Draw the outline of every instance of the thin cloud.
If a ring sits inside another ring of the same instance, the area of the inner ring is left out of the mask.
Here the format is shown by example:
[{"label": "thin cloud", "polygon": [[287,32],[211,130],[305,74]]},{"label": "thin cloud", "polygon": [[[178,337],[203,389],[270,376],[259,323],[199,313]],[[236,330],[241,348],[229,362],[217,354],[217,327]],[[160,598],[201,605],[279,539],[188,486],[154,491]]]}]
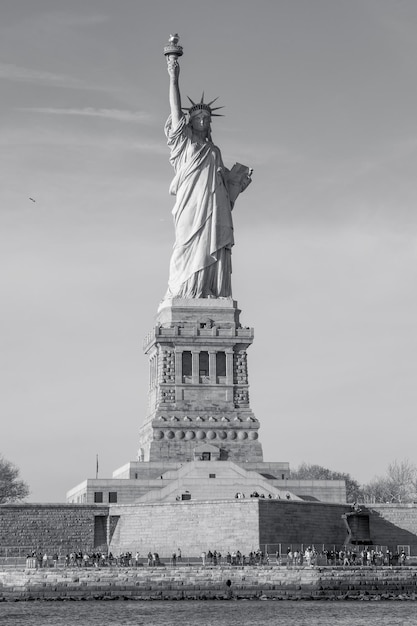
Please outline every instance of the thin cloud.
[{"label": "thin cloud", "polygon": [[115,109],[108,109],[102,108],[98,109],[91,107],[87,107],[80,109],[72,108],[35,107],[37,108],[21,108],[18,110],[43,114],[62,115],[83,116],[98,117],[122,122],[145,123],[150,121],[151,115],[146,112],[140,111],[134,111]]},{"label": "thin cloud", "polygon": [[80,80],[64,75],[56,74],[46,71],[23,67],[12,64],[0,63],[0,79],[19,82],[40,83],[59,86],[59,87],[80,88],[87,88],[88,86]]},{"label": "thin cloud", "polygon": [[110,21],[109,15],[101,14],[79,15],[74,15],[63,12],[56,11],[42,16],[43,22],[47,22],[53,26],[92,26],[104,24]]},{"label": "thin cloud", "polygon": [[31,149],[39,150],[40,147],[72,147],[89,149],[89,147],[94,149],[142,152],[149,154],[167,154],[166,144],[163,140],[141,137],[141,133],[134,137],[128,133],[126,137],[120,133],[89,133],[78,131],[73,129],[69,132],[62,129],[58,131],[35,126],[30,131],[26,128],[7,128],[0,136],[0,147],[7,147],[7,150],[0,150],[0,167],[10,167],[13,162],[16,166],[20,163],[26,154],[27,158],[32,158]]}]

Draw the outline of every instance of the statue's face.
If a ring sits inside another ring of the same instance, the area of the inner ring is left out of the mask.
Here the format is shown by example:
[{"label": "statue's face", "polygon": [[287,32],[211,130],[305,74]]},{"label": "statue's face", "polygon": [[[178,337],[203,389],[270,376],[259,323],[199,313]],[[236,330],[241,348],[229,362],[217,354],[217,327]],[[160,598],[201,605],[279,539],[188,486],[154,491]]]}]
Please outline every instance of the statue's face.
[{"label": "statue's face", "polygon": [[191,124],[194,130],[207,132],[210,128],[211,120],[211,115],[206,111],[202,110],[194,114],[191,118]]}]

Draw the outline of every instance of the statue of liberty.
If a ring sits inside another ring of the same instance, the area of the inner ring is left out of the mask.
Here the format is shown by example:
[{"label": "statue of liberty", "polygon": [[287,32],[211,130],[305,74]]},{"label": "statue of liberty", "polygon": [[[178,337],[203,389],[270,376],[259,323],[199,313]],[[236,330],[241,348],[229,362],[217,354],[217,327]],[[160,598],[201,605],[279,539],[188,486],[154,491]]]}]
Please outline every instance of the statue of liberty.
[{"label": "statue of liberty", "polygon": [[[233,205],[237,197],[250,184],[252,170],[237,163],[230,171],[224,166],[219,148],[213,144],[211,136],[211,118],[216,115],[214,111],[220,108],[211,106],[215,101],[204,103],[204,94],[197,104],[189,98],[191,106],[187,108],[181,105],[178,56],[182,56],[182,47],[178,45],[178,35],[170,37],[170,45],[165,47],[169,78],[169,100],[171,112],[165,126],[165,132],[170,150],[170,161],[175,171],[175,175],[170,187],[170,194],[177,196],[173,212],[175,231],[175,241],[170,266],[167,298],[232,298],[231,277],[232,270],[231,249],[234,244],[232,214]],[[188,116],[183,112],[183,108],[188,112]]]}]

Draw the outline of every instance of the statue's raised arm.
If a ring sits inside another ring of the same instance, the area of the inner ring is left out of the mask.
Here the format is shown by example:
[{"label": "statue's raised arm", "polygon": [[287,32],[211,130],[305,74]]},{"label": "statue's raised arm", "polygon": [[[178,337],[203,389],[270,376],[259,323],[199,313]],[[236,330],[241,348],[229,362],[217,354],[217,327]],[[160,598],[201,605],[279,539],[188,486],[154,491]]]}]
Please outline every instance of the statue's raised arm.
[{"label": "statue's raised arm", "polygon": [[179,35],[170,35],[168,44],[164,49],[167,62],[167,67],[170,80],[169,85],[169,101],[173,127],[177,126],[182,116],[181,97],[179,87],[179,79],[180,67],[178,61],[178,57],[182,55],[182,47],[178,45]]},{"label": "statue's raised arm", "polygon": [[231,249],[234,244],[232,216],[232,208],[237,197],[250,184],[252,169],[236,163],[230,171],[224,166],[219,148],[213,144],[211,136],[211,120],[216,110],[223,107],[211,107],[215,100],[205,104],[204,93],[199,102],[190,101],[191,105],[188,109],[188,121],[182,110],[179,83],[179,70],[178,57],[183,54],[182,47],[178,45],[179,35],[172,35],[164,49],[167,61],[170,80],[169,99],[171,114],[166,123],[165,130],[171,152],[170,161],[174,168],[175,174],[169,192],[177,197],[173,212],[176,238],[171,259],[167,298],[231,298]]}]

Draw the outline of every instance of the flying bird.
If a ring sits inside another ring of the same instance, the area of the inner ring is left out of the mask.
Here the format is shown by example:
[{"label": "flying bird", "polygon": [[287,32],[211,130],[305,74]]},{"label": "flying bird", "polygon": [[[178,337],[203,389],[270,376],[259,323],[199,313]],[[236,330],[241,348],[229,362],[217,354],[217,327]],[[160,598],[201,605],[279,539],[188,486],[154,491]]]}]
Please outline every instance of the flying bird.
[{"label": "flying bird", "polygon": [[29,197],[29,200],[33,201],[31,202],[36,202],[36,200],[31,197]]}]

